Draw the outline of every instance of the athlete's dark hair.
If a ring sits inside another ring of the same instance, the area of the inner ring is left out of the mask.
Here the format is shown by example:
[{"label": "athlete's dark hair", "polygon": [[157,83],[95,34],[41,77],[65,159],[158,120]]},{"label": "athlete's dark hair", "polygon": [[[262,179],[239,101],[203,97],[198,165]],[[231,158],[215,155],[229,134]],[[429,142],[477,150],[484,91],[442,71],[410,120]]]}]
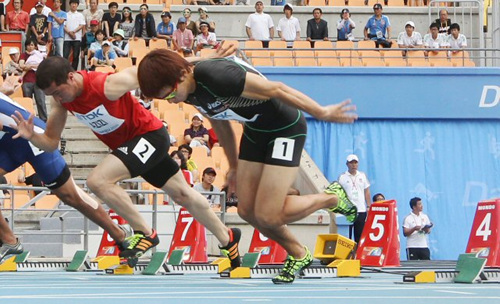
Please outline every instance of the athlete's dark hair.
[{"label": "athlete's dark hair", "polygon": [[62,57],[56,56],[51,56],[41,62],[37,69],[36,74],[36,83],[39,88],[43,90],[51,86],[54,81],[57,86],[67,82],[68,78],[68,74],[75,71],[68,60]]},{"label": "athlete's dark hair", "polygon": [[180,169],[181,168],[183,170],[188,170],[187,167],[187,161],[183,153],[179,150],[176,150],[170,153],[170,157],[174,158],[174,155],[177,155],[181,161]]},{"label": "athlete's dark hair", "polygon": [[160,97],[162,96],[157,96],[161,89],[167,86],[172,88],[179,81],[182,75],[182,71],[187,70],[188,72],[192,64],[188,62],[177,53],[166,49],[155,49],[157,50],[150,51],[141,61],[138,68],[138,77],[140,88],[144,95],[151,98]]},{"label": "athlete's dark hair", "polygon": [[416,206],[419,201],[421,201],[421,198],[417,197],[415,197],[411,199],[409,204],[410,204],[411,209],[412,209]]}]

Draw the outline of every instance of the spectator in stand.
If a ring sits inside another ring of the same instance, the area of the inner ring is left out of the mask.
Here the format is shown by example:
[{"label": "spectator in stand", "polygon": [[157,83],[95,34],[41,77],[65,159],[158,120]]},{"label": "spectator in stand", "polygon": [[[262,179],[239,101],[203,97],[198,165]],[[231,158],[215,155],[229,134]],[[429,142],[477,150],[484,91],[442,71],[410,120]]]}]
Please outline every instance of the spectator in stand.
[{"label": "spectator in stand", "polygon": [[217,4],[213,1],[215,0],[188,0],[188,4],[191,5],[215,5]]},{"label": "spectator in stand", "polygon": [[54,10],[49,13],[48,22],[48,28],[49,26],[48,35],[49,35],[48,42],[53,44],[54,55],[62,57],[63,56],[64,36],[64,25],[67,18],[67,13],[61,9],[61,0],[54,0]]},{"label": "spectator in stand", "polygon": [[164,126],[169,134],[170,147],[171,146],[176,146],[177,141],[175,137],[175,136],[170,133],[168,123],[166,121],[162,120],[162,122]]},{"label": "spectator in stand", "polygon": [[29,29],[30,17],[28,13],[22,10],[22,4],[23,4],[22,0],[13,0],[13,4],[14,10],[8,11],[6,16],[6,20],[5,22],[7,31],[19,31],[23,33],[22,38],[22,42],[24,46],[24,44],[26,39],[26,35]]},{"label": "spectator in stand", "polygon": [[142,38],[146,40],[146,46],[149,46],[149,40],[156,36],[156,28],[154,19],[153,15],[149,12],[149,8],[147,4],[142,4],[140,7],[140,13],[136,16],[135,23],[133,38],[135,40]]},{"label": "spectator in stand", "polygon": [[31,33],[30,38],[37,41],[39,51],[46,53],[46,46],[48,39],[48,20],[47,16],[42,13],[42,9],[46,6],[40,1],[35,4],[36,12],[30,16],[30,25]]},{"label": "spectator in stand", "polygon": [[104,31],[102,29],[98,29],[94,34],[95,38],[93,39],[95,39],[90,45],[88,51],[88,56],[89,62],[91,58],[98,50],[102,49],[102,44],[105,39]]},{"label": "spectator in stand", "polygon": [[350,227],[350,234],[351,238],[354,231],[354,241],[359,244],[359,242],[365,224],[367,213],[367,207],[371,206],[370,184],[364,172],[358,171],[359,161],[357,155],[351,154],[347,156],[346,164],[348,168],[348,170],[340,175],[338,179],[339,184],[343,187],[350,201],[357,206],[358,213],[358,217]]},{"label": "spectator in stand", "polygon": [[[37,109],[38,117],[45,122],[47,121],[47,110],[45,102],[45,95],[43,91],[36,84],[36,76],[35,72],[38,66],[41,62],[43,60],[43,56],[36,50],[37,44],[35,40],[28,39],[25,43],[26,52],[20,55],[19,65],[25,74],[22,78],[22,84],[23,96],[26,97],[33,98],[33,94],[36,103]],[[32,60],[28,59],[33,56]]]},{"label": "spectator in stand", "polygon": [[451,23],[452,25],[451,19],[448,18],[448,11],[445,9],[441,9],[439,12],[439,18],[435,20],[439,28],[438,29],[439,33],[442,34],[446,35],[450,34],[449,30]]},{"label": "spectator in stand", "polygon": [[5,31],[5,18],[6,12],[4,2],[0,3],[0,29],[1,31]]},{"label": "spectator in stand", "polygon": [[119,29],[122,29],[124,32],[124,40],[128,40],[129,39],[133,36],[135,24],[134,21],[132,14],[132,11],[130,7],[124,7],[122,11],[122,17],[121,21],[119,25]]},{"label": "spectator in stand", "polygon": [[128,42],[124,39],[125,35],[123,30],[121,29],[117,29],[113,34],[114,41],[113,39],[112,43],[112,47],[114,51],[117,55],[119,57],[128,57],[129,53],[129,46]]},{"label": "spectator in stand", "polygon": [[[405,25],[405,31],[400,33],[398,37],[397,41],[399,48],[422,48],[423,44],[422,37],[420,33],[415,31],[414,32],[415,26],[414,22],[410,21],[408,21]],[[401,55],[406,56],[407,51],[403,51]]]},{"label": "spectator in stand", "polygon": [[430,252],[428,245],[427,234],[430,234],[433,225],[428,216],[422,212],[423,210],[423,205],[420,197],[415,197],[410,200],[411,213],[404,219],[403,226],[403,232],[405,237],[407,237],[407,260],[430,260]]},{"label": "spectator in stand", "polygon": [[307,21],[307,40],[311,42],[311,47],[314,47],[314,40],[323,40],[328,41],[328,22],[322,19],[322,12],[321,8],[315,8],[313,11],[313,18]]},{"label": "spectator in stand", "polygon": [[[454,23],[452,24],[451,24],[449,29],[450,33],[447,37],[446,43],[447,47],[451,48],[452,49],[457,49],[466,48],[467,46],[467,40],[465,36],[466,35],[460,34],[460,28],[459,24],[455,23]],[[453,50],[452,53],[456,53],[461,51],[460,50]]]},{"label": "spectator in stand", "polygon": [[[87,60],[90,65],[92,56],[93,56],[96,50],[101,48],[102,39],[104,39],[104,35],[102,30],[98,28],[99,23],[96,19],[91,21],[90,31],[87,31],[82,37],[82,47],[81,56],[83,60],[87,54]],[[97,40],[97,35],[101,39],[98,43],[94,45],[93,49],[91,50],[92,46]],[[99,31],[102,35],[98,35]]]},{"label": "spectator in stand", "polygon": [[171,46],[172,37],[175,30],[176,30],[176,26],[175,25],[171,20],[172,17],[170,12],[166,11],[162,12],[161,17],[162,22],[159,23],[157,27],[157,38],[166,40],[169,47]]},{"label": "spectator in stand", "polygon": [[188,8],[185,8],[183,11],[183,16],[186,20],[186,28],[190,30],[193,34],[194,36],[198,35],[198,28],[195,22],[191,20],[192,11]]},{"label": "spectator in stand", "polygon": [[193,188],[199,192],[205,197],[206,197],[211,208],[220,208],[220,201],[221,195],[201,193],[204,192],[220,193],[222,191],[217,186],[213,185],[216,177],[216,173],[215,169],[211,167],[208,167],[204,169],[200,183],[196,183]]},{"label": "spectator in stand", "polygon": [[186,159],[187,168],[193,175],[193,176],[196,183],[199,179],[199,174],[197,165],[195,162],[191,157],[192,153],[192,148],[188,145],[186,144],[182,144],[184,145],[179,146],[179,151],[183,154]]},{"label": "spectator in stand", "polygon": [[[93,20],[97,20],[99,23],[98,27],[101,28],[101,23],[104,12],[103,10],[98,8],[98,0],[90,0],[89,8],[84,10],[82,14],[83,14],[86,25],[85,30],[88,31],[90,30],[90,22]],[[71,2],[70,0],[70,4],[71,6]]]},{"label": "spectator in stand", "polygon": [[111,39],[112,38],[112,34],[117,30],[120,22],[122,18],[121,14],[117,13],[118,8],[118,4],[115,2],[111,2],[108,6],[109,12],[104,13],[102,19],[102,27],[107,38]]},{"label": "spectator in stand", "polygon": [[[72,65],[73,69],[78,70],[79,56],[82,44],[81,43],[82,37],[85,32],[85,26],[86,24],[85,19],[82,13],[76,12],[79,4],[79,0],[70,0],[70,10],[67,14],[67,20],[65,24],[65,37],[63,49],[63,58],[69,59],[70,52],[73,50],[73,56]],[[90,0],[93,1],[98,1],[96,0]]]},{"label": "spectator in stand", "polygon": [[187,183],[192,187],[194,186],[194,182],[193,175],[187,168],[187,164],[186,159],[183,153],[178,150],[171,152],[170,155],[174,161],[176,161],[180,168],[182,172]]},{"label": "spectator in stand", "polygon": [[102,43],[101,49],[97,50],[96,51],[93,58],[92,59],[92,64],[90,70],[95,70],[96,67],[113,67],[114,69],[114,62],[117,56],[116,55],[111,46],[111,42],[107,40],[103,40]]},{"label": "spectator in stand", "polygon": [[372,202],[376,203],[374,202],[384,201],[386,200],[385,196],[381,193],[378,193],[373,196],[372,201]]},{"label": "spectator in stand", "polygon": [[197,147],[201,146],[206,148],[207,154],[211,151],[208,147],[208,143],[209,139],[208,131],[203,125],[203,116],[199,113],[194,114],[190,128],[184,130],[184,139],[186,143],[191,147]]},{"label": "spectator in stand", "polygon": [[375,14],[369,19],[364,29],[364,34],[365,40],[374,40],[376,44],[376,47],[379,47],[380,45],[385,48],[390,48],[392,44],[390,37],[391,31],[391,25],[388,17],[382,14],[382,6],[380,3],[376,3],[373,8]]},{"label": "spectator in stand", "polygon": [[200,7],[198,10],[199,15],[200,15],[199,19],[195,22],[197,29],[198,33],[202,32],[200,26],[202,22],[205,22],[209,24],[209,31],[211,32],[215,32],[215,28],[216,28],[215,22],[211,19],[209,17],[207,13],[208,11],[206,7]]},{"label": "spectator in stand", "polygon": [[290,3],[286,3],[283,9],[285,16],[280,19],[277,28],[278,34],[282,41],[287,41],[287,46],[292,48],[294,40],[300,40],[300,23],[297,18],[292,16],[293,12],[293,7]]},{"label": "spectator in stand", "polygon": [[[432,23],[429,28],[430,32],[424,36],[423,42],[425,48],[432,48],[436,49],[441,48],[446,48],[447,46],[447,41],[446,34],[443,34],[439,33],[439,27],[438,23]],[[428,51],[423,51],[425,52],[425,56],[428,56]],[[438,51],[434,51],[432,52],[436,52]]]},{"label": "spectator in stand", "polygon": [[274,35],[274,26],[272,18],[268,14],[264,13],[264,6],[263,2],[259,0],[255,4],[255,8],[256,12],[248,16],[247,20],[245,24],[246,28],[246,32],[250,40],[259,40],[263,42],[263,47],[267,48],[269,44],[269,41],[273,39]]},{"label": "spectator in stand", "polygon": [[18,48],[16,47],[11,47],[9,50],[9,56],[11,60],[7,63],[3,72],[3,76],[6,77],[4,76],[10,75],[19,76],[23,74],[23,71],[19,64],[20,56],[20,52]]},{"label": "spectator in stand", "polygon": [[49,13],[53,10],[46,5],[47,0],[41,0],[36,3],[35,2],[35,7],[31,8],[30,13],[29,11],[30,16],[35,14],[36,12],[37,14],[36,6],[39,3],[41,3],[43,8],[41,13],[47,17],[49,17]]},{"label": "spectator in stand", "polygon": [[172,39],[175,50],[179,52],[183,52],[184,56],[188,57],[193,55],[192,49],[193,49],[194,38],[193,34],[190,30],[186,28],[186,23],[187,21],[185,17],[180,17],[177,24],[177,29],[174,31]]},{"label": "spectator in stand", "polygon": [[204,21],[200,24],[201,33],[196,37],[197,47],[197,52],[201,52],[201,49],[208,48],[212,49],[216,47],[218,43],[217,42],[215,33],[211,32],[209,32],[209,27],[210,27],[209,23],[208,23]]},{"label": "spectator in stand", "polygon": [[354,39],[354,37],[352,33],[353,29],[356,27],[355,22],[349,17],[351,17],[350,12],[347,8],[345,8],[341,11],[340,15],[340,19],[337,23],[337,40],[340,41],[345,41],[350,40],[350,41]]}]

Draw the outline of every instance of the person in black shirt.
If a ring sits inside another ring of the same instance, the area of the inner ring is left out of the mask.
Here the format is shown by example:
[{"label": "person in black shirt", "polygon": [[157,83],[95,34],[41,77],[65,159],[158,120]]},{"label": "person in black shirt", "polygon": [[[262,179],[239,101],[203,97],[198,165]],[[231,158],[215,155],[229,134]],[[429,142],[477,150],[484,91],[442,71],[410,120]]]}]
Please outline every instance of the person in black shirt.
[{"label": "person in black shirt", "polygon": [[1,27],[1,31],[5,31],[5,15],[6,13],[4,3],[2,3],[4,2],[0,3],[0,17]]},{"label": "person in black shirt", "polygon": [[[270,81],[250,65],[235,57],[201,61],[193,65],[173,52],[165,49],[158,49],[150,52],[143,58],[138,69],[138,79],[141,90],[146,97],[166,100],[172,103],[177,103],[183,101],[196,107],[201,113],[209,118],[228,159],[230,169],[227,176],[230,194],[236,189],[239,215],[266,236],[276,241],[287,250],[290,255],[281,273],[272,280],[276,284],[293,283],[296,273],[312,264],[312,255],[287,228],[286,224],[296,221],[321,208],[328,208],[332,211],[351,215],[357,213],[356,207],[346,198],[347,196],[338,183],[332,183],[324,193],[300,196],[286,196],[297,175],[308,126],[301,109],[319,120],[343,123],[352,123],[358,116],[352,112],[356,109],[348,100],[334,105],[322,106],[306,95],[282,83]],[[245,123],[238,159],[235,136],[228,120],[237,120]]]},{"label": "person in black shirt", "polygon": [[35,9],[36,7],[36,13],[30,16],[30,25],[29,23],[30,28],[31,38],[37,41],[38,46],[45,46],[47,42],[48,38],[48,26],[47,17],[42,13],[43,7],[44,9],[44,5],[41,1],[36,4]]},{"label": "person in black shirt", "polygon": [[308,20],[307,25],[307,40],[311,42],[311,47],[314,47],[314,40],[323,40],[328,41],[328,25],[326,21],[322,19],[322,12],[321,8],[315,8],[313,11],[313,19]]},{"label": "person in black shirt", "polygon": [[118,4],[115,2],[111,2],[108,6],[109,12],[104,13],[104,14],[101,21],[103,26],[103,30],[107,38],[112,38],[113,33],[117,30],[120,22],[122,18],[121,14],[117,13],[118,8]]}]

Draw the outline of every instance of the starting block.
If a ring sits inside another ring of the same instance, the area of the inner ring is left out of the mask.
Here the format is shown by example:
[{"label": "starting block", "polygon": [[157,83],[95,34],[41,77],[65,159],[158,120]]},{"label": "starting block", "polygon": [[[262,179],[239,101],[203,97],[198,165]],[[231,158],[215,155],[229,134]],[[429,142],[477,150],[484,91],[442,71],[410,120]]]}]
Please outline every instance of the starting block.
[{"label": "starting block", "polygon": [[14,272],[18,270],[17,264],[18,266],[18,264],[26,262],[26,261],[29,256],[30,252],[28,251],[24,251],[23,253],[13,256],[6,260],[1,264],[0,265],[0,272]]},{"label": "starting block", "polygon": [[315,247],[314,258],[318,259],[325,263],[329,263],[335,260],[345,260],[350,258],[353,254],[356,243],[352,240],[338,234],[318,234],[317,239]]},{"label": "starting block", "polygon": [[153,254],[149,263],[145,269],[142,272],[143,275],[156,275],[162,267],[163,267],[167,257],[167,252],[162,252],[158,251]]},{"label": "starting block", "polygon": [[66,271],[73,272],[79,271],[82,267],[86,261],[88,257],[88,252],[85,250],[80,250],[82,251],[77,251],[74,255],[72,260],[66,269]]},{"label": "starting block", "polygon": [[107,274],[120,275],[130,275],[134,274],[134,268],[131,268],[129,265],[125,264],[123,265],[116,265],[112,266],[109,268],[105,269],[105,273]]},{"label": "starting block", "polygon": [[166,274],[213,274],[220,273],[230,268],[230,262],[228,258],[220,258],[216,260],[209,264],[184,264],[185,248],[182,249],[174,250],[171,252],[167,262],[164,267]]},{"label": "starting block", "polygon": [[472,283],[489,282],[500,283],[500,271],[496,269],[485,270],[486,259],[482,258],[477,258],[475,254],[460,254],[456,267],[454,271],[433,271],[411,272],[403,277],[403,282],[416,283]]}]

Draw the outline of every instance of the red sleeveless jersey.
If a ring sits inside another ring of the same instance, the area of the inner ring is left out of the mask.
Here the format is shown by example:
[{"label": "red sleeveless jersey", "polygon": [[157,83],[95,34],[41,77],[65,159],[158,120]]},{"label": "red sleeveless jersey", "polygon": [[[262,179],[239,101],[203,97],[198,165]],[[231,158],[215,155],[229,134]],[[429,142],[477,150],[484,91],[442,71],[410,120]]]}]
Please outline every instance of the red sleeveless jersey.
[{"label": "red sleeveless jersey", "polygon": [[62,104],[62,106],[72,113],[80,122],[90,127],[96,136],[104,143],[113,150],[135,137],[164,127],[162,122],[146,109],[128,92],[122,96],[117,100],[112,101],[106,98],[104,91],[104,84],[109,74],[97,72],[78,71],[83,77],[84,88],[81,95],[71,102]]}]

